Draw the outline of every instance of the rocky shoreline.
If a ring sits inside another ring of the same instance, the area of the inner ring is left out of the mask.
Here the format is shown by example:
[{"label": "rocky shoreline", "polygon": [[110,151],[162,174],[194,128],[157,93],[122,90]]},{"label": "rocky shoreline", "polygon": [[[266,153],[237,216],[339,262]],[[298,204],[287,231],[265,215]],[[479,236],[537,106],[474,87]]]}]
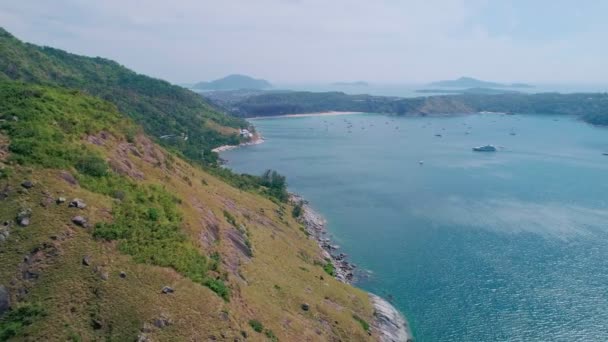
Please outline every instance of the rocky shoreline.
[{"label": "rocky shoreline", "polygon": [[231,150],[240,147],[254,145],[260,144],[264,142],[264,138],[261,135],[257,134],[249,141],[245,142],[238,145],[223,145],[216,148],[212,149],[212,152],[220,153],[221,152]]},{"label": "rocky shoreline", "polygon": [[[298,195],[290,193],[290,202],[295,205],[301,205],[302,211],[299,219],[311,237],[315,240],[321,249],[323,257],[334,265],[335,271],[335,278],[344,283],[351,284],[355,276],[355,271],[356,265],[347,261],[347,255],[343,253],[338,253],[340,247],[332,243],[331,239],[327,237],[326,220],[318,213],[311,208],[308,202]],[[377,331],[378,337],[380,342],[409,342],[413,340],[408,324],[403,315],[393,306],[387,301],[376,295],[369,293],[370,299],[374,309],[374,320],[372,324],[373,329]]]},{"label": "rocky shoreline", "polygon": [[334,265],[335,271],[335,278],[344,283],[351,284],[355,276],[354,272],[356,265],[347,261],[347,255],[343,253],[338,253],[340,246],[333,244],[327,233],[326,226],[326,220],[311,208],[308,202],[298,195],[292,193],[289,200],[295,205],[301,205],[302,209],[302,213],[299,219],[310,235],[318,244],[322,250],[323,257]]}]

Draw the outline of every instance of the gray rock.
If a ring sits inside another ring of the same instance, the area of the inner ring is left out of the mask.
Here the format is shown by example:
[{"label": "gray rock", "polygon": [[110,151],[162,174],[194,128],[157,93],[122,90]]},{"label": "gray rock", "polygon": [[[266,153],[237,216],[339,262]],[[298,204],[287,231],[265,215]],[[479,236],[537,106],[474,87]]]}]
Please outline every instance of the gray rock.
[{"label": "gray rock", "polygon": [[7,289],[2,285],[0,285],[0,316],[4,314],[10,307],[10,295]]},{"label": "gray rock", "polygon": [[173,293],[175,292],[173,288],[168,286],[164,286],[161,292],[164,294],[168,294]]},{"label": "gray rock", "polygon": [[369,294],[374,310],[374,319],[372,323],[373,328],[378,334],[378,338],[380,342],[405,342],[412,341],[412,336],[407,322],[401,313],[394,308],[389,302],[373,294]]},{"label": "gray rock", "polygon": [[127,274],[123,271],[122,270],[119,274],[119,277],[124,279],[125,278],[127,277]]},{"label": "gray rock", "polygon": [[86,266],[90,266],[91,264],[91,257],[87,255],[88,256],[84,256],[82,260],[82,264]]},{"label": "gray rock", "polygon": [[56,203],[59,204],[61,204],[65,202],[66,202],[66,198],[64,197],[59,197],[56,199]]},{"label": "gray rock", "polygon": [[136,340],[138,342],[151,342],[151,341],[146,334],[142,332],[143,333],[139,333]]},{"label": "gray rock", "polygon": [[31,189],[34,185],[32,181],[27,180],[21,183],[22,188],[23,187],[27,189]]},{"label": "gray rock", "polygon": [[25,218],[21,218],[18,222],[19,225],[23,227],[25,227],[29,225],[30,223],[30,218],[28,217],[23,217]]},{"label": "gray rock", "polygon": [[304,302],[301,306],[301,309],[304,311],[309,311],[310,307],[309,304],[305,303]]},{"label": "gray rock", "polygon": [[10,235],[10,231],[8,227],[9,226],[4,226],[0,228],[0,242],[2,242],[6,240]]},{"label": "gray rock", "polygon": [[161,314],[159,318],[155,319],[153,323],[157,328],[161,328],[162,329],[172,324],[172,322],[165,314]]},{"label": "gray rock", "polygon": [[82,227],[86,227],[87,225],[87,219],[82,216],[76,216],[72,218],[72,222],[77,225]]},{"label": "gray rock", "polygon": [[73,207],[77,208],[82,209],[86,208],[87,205],[86,204],[83,200],[76,198],[69,202],[68,208],[69,207]]},{"label": "gray rock", "polygon": [[29,225],[30,223],[30,219],[32,215],[32,213],[31,209],[27,208],[20,210],[16,217],[16,220],[19,225],[24,227]]}]

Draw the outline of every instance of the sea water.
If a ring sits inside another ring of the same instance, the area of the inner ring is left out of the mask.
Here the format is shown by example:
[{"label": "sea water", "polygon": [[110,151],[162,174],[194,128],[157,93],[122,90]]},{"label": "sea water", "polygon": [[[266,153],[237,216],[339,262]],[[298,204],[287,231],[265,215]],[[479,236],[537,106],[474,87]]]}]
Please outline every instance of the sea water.
[{"label": "sea water", "polygon": [[[325,217],[334,240],[362,272],[356,285],[390,299],[406,316],[418,341],[604,341],[608,338],[608,158],[608,129],[591,126],[572,117],[562,116],[484,114],[444,117],[394,117],[371,114],[264,119],[252,121],[266,139],[265,143],[222,153],[229,167],[239,172],[259,174],[270,167],[287,176],[290,190],[302,194]],[[473,152],[472,147],[487,144],[497,145],[497,152]]]}]

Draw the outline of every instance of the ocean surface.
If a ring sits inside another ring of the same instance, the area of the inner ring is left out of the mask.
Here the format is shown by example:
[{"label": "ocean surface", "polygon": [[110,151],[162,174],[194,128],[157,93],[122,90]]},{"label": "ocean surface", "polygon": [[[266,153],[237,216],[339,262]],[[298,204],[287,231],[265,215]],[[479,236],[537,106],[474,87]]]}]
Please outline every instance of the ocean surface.
[{"label": "ocean surface", "polygon": [[[401,118],[370,114],[357,115],[263,119],[253,121],[267,142],[222,153],[229,167],[241,172],[260,174],[269,167],[287,176],[290,190],[300,193],[328,220],[328,228],[337,244],[363,272],[356,285],[390,299],[407,317],[417,341],[608,341],[608,155],[608,129],[594,127],[566,116],[514,115],[484,114],[451,117]],[[500,147],[496,153],[472,152],[471,147],[491,143]]]}]

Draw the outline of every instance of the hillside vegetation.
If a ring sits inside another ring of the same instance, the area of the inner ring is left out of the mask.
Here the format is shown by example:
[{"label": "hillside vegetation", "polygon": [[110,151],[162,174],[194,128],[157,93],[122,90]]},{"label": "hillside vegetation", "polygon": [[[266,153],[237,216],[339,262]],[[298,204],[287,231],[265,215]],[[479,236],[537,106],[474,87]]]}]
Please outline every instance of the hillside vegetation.
[{"label": "hillside vegetation", "polygon": [[[203,166],[190,149],[200,151],[237,138],[229,131],[242,123],[210,108],[200,97],[175,86],[130,72],[112,61],[75,56],[62,51],[23,44],[4,31],[0,38],[0,247],[0,340],[31,341],[197,341],[201,340],[256,341],[345,340],[360,341],[378,339],[377,331],[369,331],[374,311],[367,293],[331,278],[324,269],[327,262],[320,249],[293,216],[294,208],[286,202],[286,178],[270,170],[261,176],[236,175],[207,163]],[[191,138],[173,142],[158,138],[165,125],[181,136],[182,130]],[[193,131],[201,136],[192,139]]]},{"label": "hillside vegetation", "polygon": [[[366,294],[328,276],[323,268],[325,262],[318,247],[291,216],[292,208],[234,188],[151,141],[136,124],[123,116],[113,104],[75,90],[5,81],[0,83],[0,240],[0,303],[9,302],[10,310],[0,304],[0,340],[156,340],[367,340],[373,338],[360,322],[371,322],[373,309]],[[269,189],[285,180],[270,172],[265,177]],[[87,206],[80,208],[67,205],[77,198]]]},{"label": "hillside vegetation", "polygon": [[181,151],[184,155],[193,160],[202,160],[208,163],[215,163],[217,155],[209,150],[222,145],[240,143],[237,128],[249,126],[245,121],[224,114],[212,108],[198,94],[161,80],[138,74],[113,61],[98,57],[94,58],[76,55],[50,47],[42,47],[20,41],[0,27],[0,79],[21,81],[45,85],[57,85],[82,91],[108,101],[116,105],[120,112],[127,115],[143,127],[146,133],[165,146]]}]

